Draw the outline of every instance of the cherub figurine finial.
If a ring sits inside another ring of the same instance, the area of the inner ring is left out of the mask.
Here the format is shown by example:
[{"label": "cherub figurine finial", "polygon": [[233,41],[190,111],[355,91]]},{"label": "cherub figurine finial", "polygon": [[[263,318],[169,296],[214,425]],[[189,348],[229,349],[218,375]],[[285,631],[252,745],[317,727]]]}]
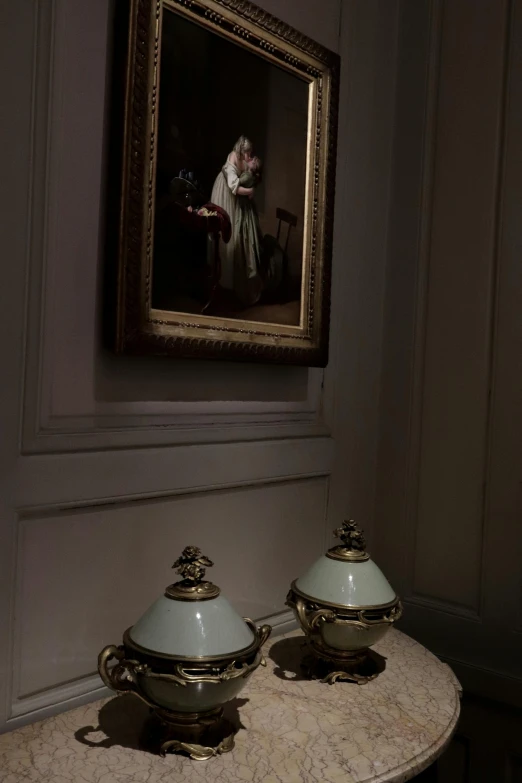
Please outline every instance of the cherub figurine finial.
[{"label": "cherub figurine finial", "polygon": [[350,551],[364,553],[366,549],[366,541],[362,531],[353,519],[351,519],[343,522],[342,526],[333,531],[336,537],[340,538],[344,547]]},{"label": "cherub figurine finial", "polygon": [[177,569],[177,571],[183,578],[187,586],[194,586],[200,584],[203,580],[206,568],[213,566],[213,562],[208,558],[202,554],[200,548],[193,546],[188,546],[183,551],[181,555],[175,562],[172,567]]}]

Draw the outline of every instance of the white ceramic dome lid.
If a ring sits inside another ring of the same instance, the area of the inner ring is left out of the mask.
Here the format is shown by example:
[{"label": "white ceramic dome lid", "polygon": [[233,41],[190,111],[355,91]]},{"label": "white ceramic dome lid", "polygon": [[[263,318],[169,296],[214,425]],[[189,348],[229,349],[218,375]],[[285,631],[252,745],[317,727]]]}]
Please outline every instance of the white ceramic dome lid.
[{"label": "white ceramic dome lid", "polygon": [[378,608],[392,605],[398,602],[398,597],[380,569],[371,559],[366,549],[366,542],[362,531],[353,520],[349,520],[333,532],[341,539],[342,544],[332,547],[310,567],[307,572],[293,583],[293,589],[304,597],[335,606],[357,608]]},{"label": "white ceramic dome lid", "polygon": [[173,566],[183,578],[167,587],[164,595],[152,604],[127,634],[129,642],[150,653],[177,658],[210,658],[229,655],[255,647],[256,636],[252,629],[221,594],[220,588],[204,578],[206,568],[214,564],[196,547],[190,546],[185,548]]}]

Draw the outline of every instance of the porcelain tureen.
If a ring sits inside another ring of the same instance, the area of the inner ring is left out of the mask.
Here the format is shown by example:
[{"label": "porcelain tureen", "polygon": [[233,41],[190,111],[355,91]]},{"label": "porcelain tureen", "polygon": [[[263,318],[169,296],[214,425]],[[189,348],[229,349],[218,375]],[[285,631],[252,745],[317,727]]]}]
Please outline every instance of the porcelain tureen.
[{"label": "porcelain tureen", "polygon": [[362,532],[353,520],[349,520],[333,532],[342,542],[331,548],[313,564],[305,574],[293,582],[286,603],[292,608],[301,627],[309,639],[311,649],[317,661],[322,662],[323,681],[332,683],[340,679],[362,682],[372,678],[375,674],[368,674],[368,649],[383,637],[392,624],[401,617],[402,609],[399,599],[379,568],[372,560],[366,550],[366,543]]},{"label": "porcelain tureen", "polygon": [[[215,584],[204,579],[206,568],[214,565],[197,547],[188,546],[174,565],[182,579],[167,587],[164,593],[124,635],[122,646],[106,646],[98,658],[98,669],[103,682],[118,693],[131,691],[152,708],[156,719],[157,748],[162,752],[184,750],[193,758],[202,759],[231,750],[234,744],[234,729],[222,719],[224,704],[237,696],[249,677],[260,664],[266,665],[260,649],[272,630],[267,624],[257,629],[251,620],[239,616]],[[114,658],[117,665],[108,667]]]}]

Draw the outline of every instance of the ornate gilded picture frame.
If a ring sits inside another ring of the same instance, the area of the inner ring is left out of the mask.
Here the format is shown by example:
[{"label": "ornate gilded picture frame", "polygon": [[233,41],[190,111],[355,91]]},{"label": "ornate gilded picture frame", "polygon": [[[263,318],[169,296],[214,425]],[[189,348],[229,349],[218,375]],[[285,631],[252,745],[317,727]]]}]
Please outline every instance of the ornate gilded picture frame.
[{"label": "ornate gilded picture frame", "polygon": [[116,351],[121,353],[160,354],[325,366],[327,362],[339,79],[339,57],[246,0],[126,0],[125,51],[115,57],[125,61],[123,122],[117,147],[121,176],[118,243]]}]

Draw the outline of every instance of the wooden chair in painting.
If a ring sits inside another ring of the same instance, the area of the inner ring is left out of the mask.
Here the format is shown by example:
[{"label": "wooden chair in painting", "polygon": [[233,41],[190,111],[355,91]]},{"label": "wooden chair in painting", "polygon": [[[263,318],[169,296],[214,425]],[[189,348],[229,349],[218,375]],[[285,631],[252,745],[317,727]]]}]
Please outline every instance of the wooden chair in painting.
[{"label": "wooden chair in painting", "polygon": [[[278,299],[285,299],[288,293],[289,285],[288,254],[288,247],[291,229],[297,227],[297,216],[280,207],[276,207],[277,233],[275,237],[266,234],[263,239],[264,255],[264,273],[267,292],[268,297],[274,296]],[[282,236],[285,232],[284,246],[282,246]]]},{"label": "wooden chair in painting", "polygon": [[[276,210],[276,218],[278,222],[276,241],[283,251],[282,258],[282,265],[281,288],[283,296],[287,295],[289,287],[289,268],[288,248],[291,230],[297,226],[298,220],[297,216],[279,207]],[[286,224],[286,237],[284,247],[282,247],[281,232],[283,223]]]}]

